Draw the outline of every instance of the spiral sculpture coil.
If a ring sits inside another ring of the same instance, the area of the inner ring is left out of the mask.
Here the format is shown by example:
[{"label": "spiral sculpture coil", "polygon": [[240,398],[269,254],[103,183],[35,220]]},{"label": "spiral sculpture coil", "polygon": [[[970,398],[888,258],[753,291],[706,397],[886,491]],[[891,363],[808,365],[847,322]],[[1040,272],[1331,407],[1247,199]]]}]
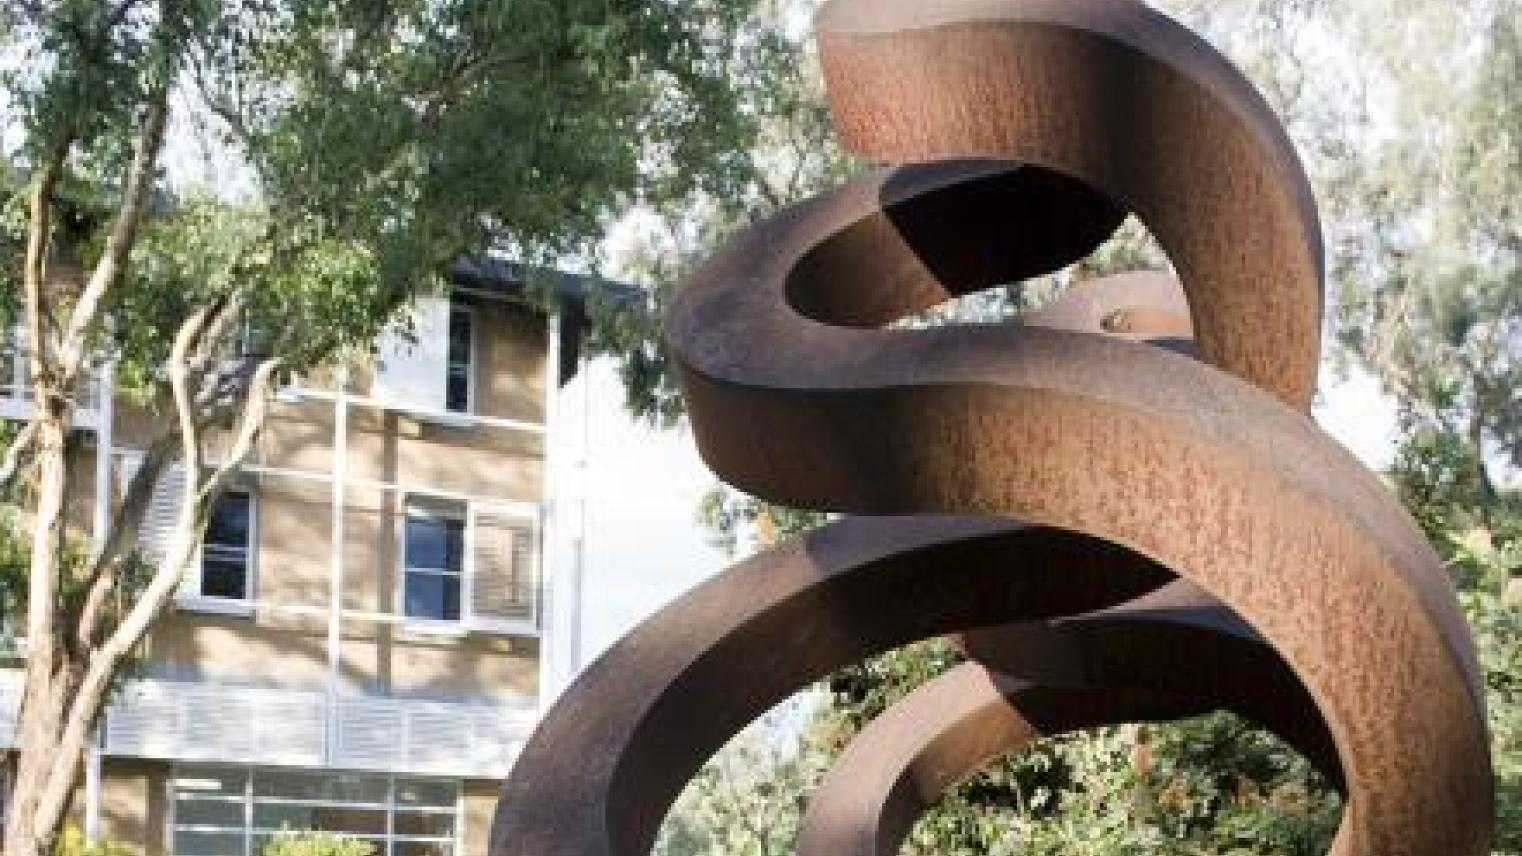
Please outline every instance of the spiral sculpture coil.
[{"label": "spiral sculpture coil", "polygon": [[[1382,483],[1308,419],[1319,359],[1323,275],[1319,223],[1304,171],[1271,110],[1228,62],[1184,28],[1132,0],[832,0],[815,21],[834,125],[847,147],[883,166],[748,229],[693,275],[667,316],[666,330],[702,456],[724,480],[771,501],[848,515],[724,572],[645,622],[586,670],[545,718],[504,785],[490,845],[495,856],[645,855],[680,788],[731,735],[787,696],[838,667],[929,635],[959,634],[972,662],[917,689],[856,738],[812,799],[797,849],[815,856],[894,854],[915,817],[948,786],[1004,751],[1060,731],[1230,708],[1281,734],[1344,791],[1344,813],[1330,852],[1339,856],[1479,856],[1489,851],[1494,809],[1482,690],[1472,642],[1442,563]],[[1134,213],[1167,251],[1179,278],[1134,274],[1087,284],[1025,324],[907,329],[890,323],[955,296],[1057,270],[1089,254]]]}]

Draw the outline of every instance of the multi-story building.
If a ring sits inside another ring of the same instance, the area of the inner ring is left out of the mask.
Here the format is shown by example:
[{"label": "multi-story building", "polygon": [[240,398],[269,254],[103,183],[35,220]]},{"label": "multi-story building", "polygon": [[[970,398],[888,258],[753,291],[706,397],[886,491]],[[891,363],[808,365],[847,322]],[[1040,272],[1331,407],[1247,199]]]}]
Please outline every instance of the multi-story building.
[{"label": "multi-story building", "polygon": [[[497,788],[543,704],[570,670],[580,604],[573,549],[559,568],[549,546],[572,538],[553,511],[556,391],[575,369],[585,280],[557,277],[559,314],[538,309],[512,265],[495,261],[455,266],[451,295],[416,300],[411,333],[384,332],[373,364],[291,383],[280,390],[256,451],[215,511],[174,608],[156,624],[135,666],[103,718],[75,808],[86,831],[155,855],[256,856],[271,833],[283,828],[336,830],[374,842],[377,856],[483,853]],[[76,520],[103,526],[157,421],[165,418],[117,400],[106,373],[75,417],[74,429],[83,432]],[[139,548],[150,557],[162,550],[176,512],[179,472],[163,478],[144,521]],[[31,412],[20,361],[13,348],[0,370],[0,416],[24,419]],[[11,746],[20,681],[15,669],[0,673],[0,744]]]}]

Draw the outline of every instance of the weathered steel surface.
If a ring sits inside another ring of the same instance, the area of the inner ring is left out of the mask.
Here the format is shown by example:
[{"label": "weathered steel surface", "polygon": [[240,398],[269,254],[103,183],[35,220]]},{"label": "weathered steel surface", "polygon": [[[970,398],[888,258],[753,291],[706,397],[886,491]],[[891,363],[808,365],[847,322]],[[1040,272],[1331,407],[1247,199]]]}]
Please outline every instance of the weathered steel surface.
[{"label": "weathered steel surface", "polygon": [[1124,604],[1076,616],[971,630],[962,636],[966,652],[980,663],[1031,683],[1060,688],[1128,688],[1189,697],[1242,715],[1282,737],[1340,788],[1343,779],[1334,741],[1308,693],[1288,665],[1242,620],[1192,583],[1180,580]]},{"label": "weathered steel surface", "polygon": [[1173,719],[1209,711],[1210,704],[1153,692],[1112,688],[1069,689],[1045,687],[1010,678],[975,663],[965,663],[926,683],[872,721],[847,747],[813,797],[798,837],[798,856],[891,856],[897,854],[916,820],[947,788],[1000,755],[1028,745],[1045,736],[1109,724]]},{"label": "weathered steel surface", "polygon": [[[1027,629],[981,653],[1065,691],[1172,692],[1205,702],[1255,706],[1323,765],[1334,754],[1348,798],[1332,852],[1341,856],[1477,856],[1488,851],[1493,812],[1482,694],[1471,640],[1442,564],[1386,488],[1306,417],[1319,357],[1321,257],[1315,209],[1298,162],[1269,110],[1225,61],[1185,30],[1130,0],[833,0],[817,19],[831,106],[845,142],[874,160],[916,162],[873,171],[746,230],[693,276],[668,314],[666,330],[702,455],[720,476],[751,493],[786,504],[899,519],[847,519],[735,568],[651,619],[591,667],[552,710],[505,784],[491,843],[493,854],[644,854],[679,787],[729,735],[793,690],[843,663],[927,635],[1091,613],[1135,599],[1177,576],[1196,587],[1207,622],[1089,616]],[[1060,268],[1102,241],[1126,210],[1137,213],[1169,252],[1187,296],[1189,324],[1172,311],[1080,313],[1051,327],[884,328],[946,298]],[[1273,708],[1243,685],[1207,686],[1211,664],[1198,660],[1199,684],[1108,656],[1132,633],[1166,640],[1145,651],[1177,659],[1178,632],[1234,642],[1268,677],[1303,687],[1302,702]],[[1200,359],[1104,333],[1182,339],[1192,329]]]},{"label": "weathered steel surface", "polygon": [[1080,533],[1023,525],[990,517],[919,515],[903,518],[848,517],[746,561],[699,586],[636,628],[584,671],[552,709],[518,759],[501,793],[493,833],[492,853],[536,856],[648,853],[659,823],[687,780],[733,734],[793,693],[839,667],[911,641],[963,629],[1087,612],[1130,599],[1167,583],[1172,576],[1148,558]]}]

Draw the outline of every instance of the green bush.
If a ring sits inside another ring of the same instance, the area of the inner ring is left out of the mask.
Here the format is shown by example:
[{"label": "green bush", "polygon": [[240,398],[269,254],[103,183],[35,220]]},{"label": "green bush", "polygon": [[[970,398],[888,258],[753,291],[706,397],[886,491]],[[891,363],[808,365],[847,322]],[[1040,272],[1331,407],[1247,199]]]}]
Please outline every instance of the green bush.
[{"label": "green bush", "polygon": [[286,830],[276,834],[263,850],[261,856],[372,856],[376,850],[370,843],[350,837],[328,832]]},{"label": "green bush", "polygon": [[107,840],[103,840],[91,845],[86,842],[84,834],[76,823],[67,825],[54,848],[54,856],[131,856],[136,852],[125,845]]}]

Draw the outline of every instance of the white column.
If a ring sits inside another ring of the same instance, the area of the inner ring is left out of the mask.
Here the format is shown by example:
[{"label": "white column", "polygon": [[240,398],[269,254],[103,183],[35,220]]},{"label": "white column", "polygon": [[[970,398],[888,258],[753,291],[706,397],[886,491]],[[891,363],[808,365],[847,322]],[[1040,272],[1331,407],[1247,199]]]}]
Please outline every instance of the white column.
[{"label": "white column", "polygon": [[100,368],[95,406],[97,415],[95,477],[95,492],[93,514],[92,545],[97,550],[104,546],[111,520],[112,471],[114,404],[114,361],[107,361]]},{"label": "white column", "polygon": [[85,805],[83,830],[86,842],[93,845],[101,840],[101,810],[102,752],[98,734],[91,742],[86,752],[85,767]]},{"label": "white column", "polygon": [[[92,547],[96,550],[103,548],[108,537],[111,520],[114,401],[114,361],[107,361],[101,366],[96,387],[96,437],[95,488],[92,527]],[[87,750],[85,765],[85,782],[84,833],[86,842],[93,845],[100,840],[102,754],[100,734],[96,734]]]},{"label": "white column", "polygon": [[557,635],[561,623],[558,615],[561,599],[558,595],[557,553],[559,544],[559,475],[558,468],[560,439],[558,435],[560,336],[559,313],[553,309],[547,314],[545,374],[544,422],[540,538],[540,627],[538,702],[541,712],[547,709],[558,693],[558,661],[561,645]]},{"label": "white column", "polygon": [[342,366],[337,369],[333,416],[334,422],[332,454],[330,553],[330,581],[327,647],[328,666],[325,756],[331,762],[336,744],[337,704],[341,686],[342,646],[342,617],[344,582],[345,511],[347,463],[348,372],[346,367]]}]

